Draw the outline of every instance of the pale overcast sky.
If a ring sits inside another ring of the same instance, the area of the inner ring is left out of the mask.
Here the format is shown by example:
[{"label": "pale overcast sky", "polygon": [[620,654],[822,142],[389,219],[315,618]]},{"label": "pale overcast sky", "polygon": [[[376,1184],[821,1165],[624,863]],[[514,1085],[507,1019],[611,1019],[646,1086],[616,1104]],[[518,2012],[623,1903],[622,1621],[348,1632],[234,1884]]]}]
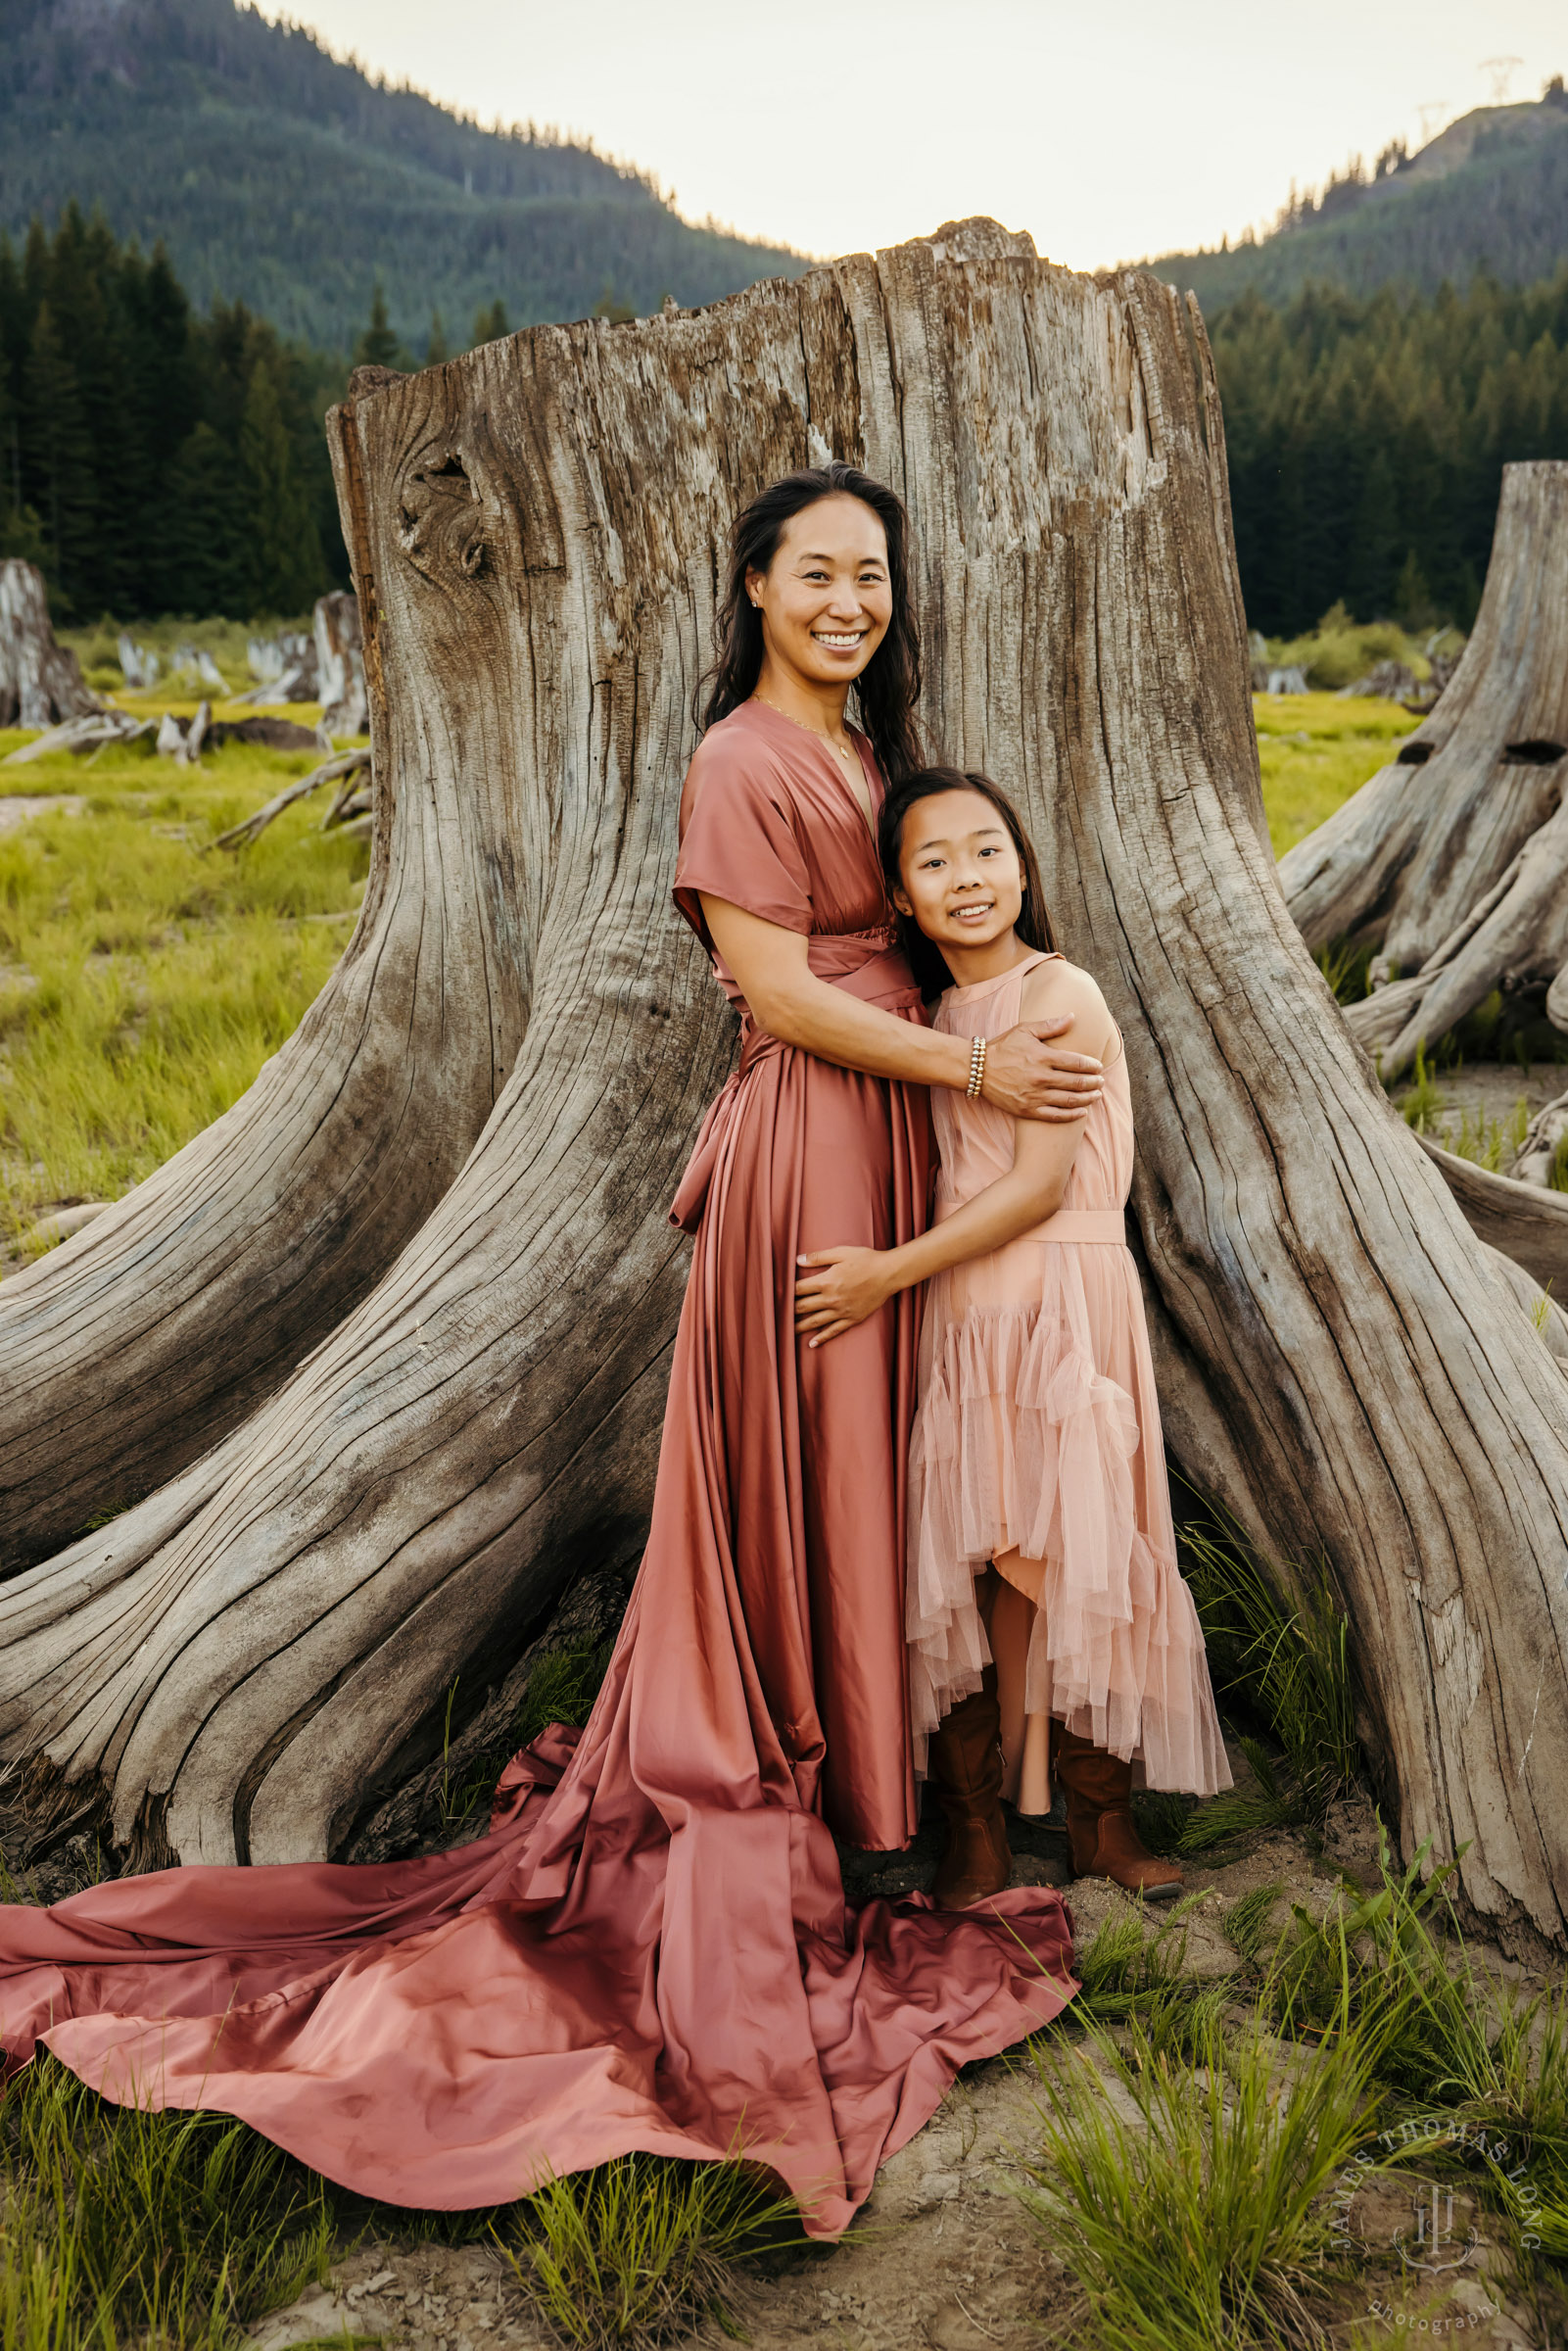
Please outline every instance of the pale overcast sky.
[{"label": "pale overcast sky", "polygon": [[1568,9],[1561,0],[1324,0],[1293,10],[1223,0],[866,0],[839,9],[761,8],[719,0],[324,0],[264,7],[310,23],[329,46],[482,119],[556,124],[655,174],[689,219],[709,216],[822,256],[890,243],[975,212],[1031,231],[1042,253],[1079,268],[1211,243],[1271,218],[1296,181],[1315,185],[1357,151],[1370,161],[1391,137],[1420,138],[1497,94],[1535,99],[1547,75],[1568,70]]}]

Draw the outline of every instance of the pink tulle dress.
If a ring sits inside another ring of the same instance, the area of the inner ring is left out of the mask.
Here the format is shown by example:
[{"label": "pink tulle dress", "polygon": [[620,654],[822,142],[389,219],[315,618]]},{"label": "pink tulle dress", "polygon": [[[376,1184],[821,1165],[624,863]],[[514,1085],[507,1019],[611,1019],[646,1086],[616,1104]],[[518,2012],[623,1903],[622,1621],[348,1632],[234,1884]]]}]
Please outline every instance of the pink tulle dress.
[{"label": "pink tulle dress", "polygon": [[[907,1615],[917,1761],[942,1715],[978,1686],[991,1650],[974,1579],[991,1563],[1035,1604],[1022,1672],[1001,1670],[1006,1794],[1026,1813],[1049,1809],[1049,1718],[1134,1764],[1144,1786],[1208,1794],[1231,1784],[1195,1607],[1177,1565],[1156,1389],[1137,1270],[1123,1235],[1133,1160],[1133,1127],[1124,1054],[1116,1048],[1102,1093],[1089,1114],[1058,1214],[1008,1245],[936,1275],[927,1287],[911,1466]],[[1013,1166],[1013,1122],[1004,1112],[947,1089],[932,1089],[940,1166],[934,1219],[939,1223]],[[932,1026],[963,1037],[998,1037],[1019,1023],[1025,979],[1050,958],[1036,952],[1001,978],[946,991]]]}]

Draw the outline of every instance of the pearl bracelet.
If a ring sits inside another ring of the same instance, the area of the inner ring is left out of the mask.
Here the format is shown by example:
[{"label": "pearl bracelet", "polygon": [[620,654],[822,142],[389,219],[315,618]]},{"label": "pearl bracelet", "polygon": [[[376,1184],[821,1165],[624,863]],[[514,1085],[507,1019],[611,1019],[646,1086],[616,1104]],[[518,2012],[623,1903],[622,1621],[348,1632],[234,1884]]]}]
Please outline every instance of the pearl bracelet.
[{"label": "pearl bracelet", "polygon": [[969,1081],[966,1089],[967,1097],[973,1100],[980,1096],[984,1076],[986,1052],[986,1039],[982,1036],[975,1036],[972,1040]]}]

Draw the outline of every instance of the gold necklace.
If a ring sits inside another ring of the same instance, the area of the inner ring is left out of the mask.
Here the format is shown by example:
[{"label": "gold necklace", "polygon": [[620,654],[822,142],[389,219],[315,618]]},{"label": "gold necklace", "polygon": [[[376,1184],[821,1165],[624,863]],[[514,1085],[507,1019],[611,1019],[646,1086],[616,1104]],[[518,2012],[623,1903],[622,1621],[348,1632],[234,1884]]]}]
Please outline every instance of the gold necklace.
[{"label": "gold necklace", "polygon": [[753,698],[786,718],[791,723],[825,743],[834,754],[848,764],[856,757],[852,744],[838,745],[832,737],[796,717],[754,690]]}]

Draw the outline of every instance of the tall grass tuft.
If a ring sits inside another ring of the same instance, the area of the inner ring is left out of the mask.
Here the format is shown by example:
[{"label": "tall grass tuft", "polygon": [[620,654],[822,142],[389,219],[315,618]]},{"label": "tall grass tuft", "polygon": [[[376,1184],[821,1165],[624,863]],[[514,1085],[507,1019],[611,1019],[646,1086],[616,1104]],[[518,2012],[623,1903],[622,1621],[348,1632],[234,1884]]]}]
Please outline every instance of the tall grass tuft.
[{"label": "tall grass tuft", "polygon": [[613,1651],[613,1640],[597,1645],[546,1652],[533,1663],[520,1705],[503,1738],[468,1757],[460,1775],[451,1769],[451,1722],[458,1685],[454,1680],[448,1693],[440,1799],[442,1817],[449,1826],[468,1821],[492,1798],[499,1776],[509,1758],[554,1723],[582,1729],[587,1724]]},{"label": "tall grass tuft", "polygon": [[1262,1973],[1246,2006],[1236,1978],[1199,1990],[1172,1979],[1168,1957],[1133,1918],[1113,1921],[1084,1957],[1085,1995],[1031,2046],[1042,2087],[1040,2142],[1026,2163],[1023,2201],[1083,2290],[1089,2323],[1073,2336],[1088,2351],[1199,2351],[1199,2345],[1268,2351],[1346,2339],[1334,2314],[1359,2254],[1326,2191],[1375,2171],[1463,2174],[1490,2214],[1494,2266],[1521,2297],[1557,2312],[1561,2294],[1550,2265],[1568,2260],[1568,2003],[1561,1989],[1531,1997],[1487,1971],[1466,1948],[1449,1898],[1454,1864],[1434,1865],[1425,1847],[1402,1871],[1384,1840],[1380,1888],[1314,1917],[1298,1904],[1276,1923],[1282,1888],[1266,1886],[1235,1906],[1226,1925],[1240,1954]]},{"label": "tall grass tuft", "polygon": [[241,2123],[216,2115],[151,2113],[104,2104],[52,2057],[42,2054],[0,2094],[0,2339],[9,2351],[109,2351],[134,2344],[146,2351],[238,2351],[259,2316],[326,2277],[334,2230],[325,2185]]},{"label": "tall grass tuft", "polygon": [[588,1721],[611,1656],[613,1641],[599,1645],[546,1653],[532,1668],[513,1733],[516,1746],[528,1745],[552,1723],[582,1728]]},{"label": "tall grass tuft", "polygon": [[1116,1908],[1106,1917],[1090,1944],[1075,1955],[1074,1964],[1080,1987],[1072,2004],[1072,2016],[1108,2026],[1159,2007],[1172,1994],[1184,1994],[1189,1988],[1180,1974],[1185,1943],[1181,1924],[1199,1896],[1185,1895],[1156,1920],[1147,1919],[1141,1908]]},{"label": "tall grass tuft", "polygon": [[1205,1849],[1248,1829],[1277,1825],[1320,1827],[1332,1803],[1356,1778],[1359,1760],[1349,1627],[1323,1565],[1295,1567],[1291,1579],[1299,1597],[1287,1604],[1269,1573],[1240,1538],[1216,1539],[1199,1527],[1183,1531],[1186,1573],[1202,1622],[1217,1696],[1238,1698],[1262,1724],[1283,1752],[1279,1762],[1255,1736],[1239,1741],[1259,1784],[1257,1791],[1229,1791],[1202,1804],[1190,1815],[1179,1841],[1184,1851]]},{"label": "tall grass tuft", "polygon": [[1433,1125],[1444,1106],[1445,1097],[1428,1063],[1426,1046],[1423,1042],[1416,1050],[1413,1081],[1401,1099],[1400,1108],[1405,1121],[1416,1132],[1425,1134]]},{"label": "tall grass tuft", "polygon": [[730,2334],[736,2331],[727,2303],[735,2261],[800,2241],[797,2208],[753,2168],[742,2163],[700,2164],[631,2154],[582,2175],[549,2183],[519,2207],[497,2239],[529,2297],[563,2342],[580,2351],[648,2351],[685,2339],[705,2316]]},{"label": "tall grass tuft", "polygon": [[1363,1000],[1369,992],[1369,970],[1374,951],[1370,944],[1359,944],[1341,938],[1327,943],[1317,950],[1315,959],[1331,991],[1342,1005]]},{"label": "tall grass tuft", "polygon": [[1059,2033],[1033,2044],[1041,2085],[1038,2149],[1025,2166],[1022,2201],[1051,2247],[1070,2268],[1087,2304],[1095,2351],[1209,2351],[1315,2343],[1323,2335],[1316,2310],[1335,2252],[1326,2196],[1376,2125],[1372,2051],[1360,2037],[1343,2033],[1298,2063],[1258,2012],[1227,2036],[1217,1998],[1190,2009],[1181,2052],[1165,2047],[1136,2015],[1117,2038],[1096,2023],[1077,2045]]}]

